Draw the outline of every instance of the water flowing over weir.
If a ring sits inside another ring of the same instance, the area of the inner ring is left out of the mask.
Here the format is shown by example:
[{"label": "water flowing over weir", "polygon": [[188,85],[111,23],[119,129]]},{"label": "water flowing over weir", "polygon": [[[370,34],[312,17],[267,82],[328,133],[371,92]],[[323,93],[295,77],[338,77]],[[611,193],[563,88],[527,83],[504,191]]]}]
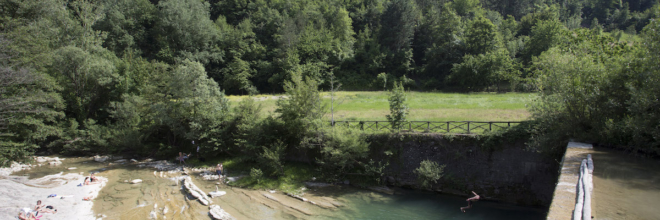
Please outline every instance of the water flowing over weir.
[{"label": "water flowing over weir", "polygon": [[[278,191],[252,190],[231,187],[210,178],[204,178],[200,173],[208,173],[201,169],[185,168],[185,174],[179,166],[163,161],[155,161],[147,163],[139,163],[128,160],[117,162],[110,160],[100,163],[88,158],[68,158],[62,165],[55,167],[45,166],[17,173],[13,175],[28,175],[30,179],[61,172],[100,172],[96,175],[109,179],[94,201],[93,209],[97,218],[106,219],[213,219],[208,211],[216,205],[237,219],[461,219],[542,219],[545,214],[544,210],[486,201],[479,201],[466,213],[461,213],[458,208],[466,205],[465,198],[420,191],[400,189],[395,188],[392,195],[359,189],[345,185],[317,184],[309,185],[302,196],[294,197]],[[224,191],[226,194],[210,198],[209,206],[205,205],[186,191],[181,184],[187,179],[205,193]],[[65,168],[75,166],[77,170],[71,171]]]}]

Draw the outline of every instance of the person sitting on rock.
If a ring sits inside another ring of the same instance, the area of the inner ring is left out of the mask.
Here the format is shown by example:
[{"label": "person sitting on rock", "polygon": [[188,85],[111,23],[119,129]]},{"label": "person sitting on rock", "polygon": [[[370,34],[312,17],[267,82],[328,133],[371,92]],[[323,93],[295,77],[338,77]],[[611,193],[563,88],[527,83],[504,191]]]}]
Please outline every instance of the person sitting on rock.
[{"label": "person sitting on rock", "polygon": [[464,207],[461,207],[460,210],[465,213],[466,212],[465,209],[467,209],[472,208],[472,204],[474,200],[475,202],[479,200],[480,198],[480,196],[473,191],[471,192],[476,196],[467,199],[466,201],[468,202],[468,206]]},{"label": "person sitting on rock", "polygon": [[43,206],[41,200],[38,200],[36,205],[34,209],[37,213],[38,215],[38,212],[42,211],[40,210],[44,208],[44,204]]},{"label": "person sitting on rock", "polygon": [[99,182],[99,179],[93,175],[95,174],[93,173],[91,173],[90,176],[90,182]]},{"label": "person sitting on rock", "polygon": [[31,208],[23,208],[23,209],[19,211],[18,218],[18,219],[23,220],[36,220],[37,218],[34,212],[31,212],[33,211],[29,209]]},{"label": "person sitting on rock", "polygon": [[89,177],[85,177],[85,179],[83,185],[89,185],[101,183],[99,181],[95,182],[91,182],[90,180],[92,179]]}]

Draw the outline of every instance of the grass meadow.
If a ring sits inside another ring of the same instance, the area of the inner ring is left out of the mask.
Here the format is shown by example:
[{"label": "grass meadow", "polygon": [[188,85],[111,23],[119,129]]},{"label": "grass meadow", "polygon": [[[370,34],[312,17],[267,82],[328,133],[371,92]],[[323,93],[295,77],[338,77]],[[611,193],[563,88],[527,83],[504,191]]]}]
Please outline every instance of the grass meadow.
[{"label": "grass meadow", "polygon": [[[523,121],[530,117],[527,107],[536,95],[532,93],[449,93],[425,92],[407,92],[409,115],[407,119],[411,121]],[[389,111],[388,92],[343,92],[335,92],[334,117],[336,121],[350,120],[355,121],[385,121]],[[262,115],[275,114],[276,104],[281,95],[260,95],[251,97],[263,106]],[[330,121],[330,93],[324,91],[322,95],[327,108],[326,118]],[[227,96],[234,107],[240,100],[250,96]]]}]

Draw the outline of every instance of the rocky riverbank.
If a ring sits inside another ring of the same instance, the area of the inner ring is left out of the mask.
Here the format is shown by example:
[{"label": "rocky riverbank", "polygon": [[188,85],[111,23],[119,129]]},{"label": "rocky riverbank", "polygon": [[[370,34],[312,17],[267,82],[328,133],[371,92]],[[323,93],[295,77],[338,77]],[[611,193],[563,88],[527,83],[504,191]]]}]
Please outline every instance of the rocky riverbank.
[{"label": "rocky riverbank", "polygon": [[[40,157],[34,160],[36,163],[31,165],[21,164],[14,164],[10,167],[0,169],[0,196],[0,205],[0,219],[14,219],[22,208],[34,208],[38,199],[45,205],[49,205],[57,209],[57,213],[53,214],[48,213],[44,214],[39,214],[42,220],[59,219],[75,220],[78,219],[97,219],[92,209],[94,199],[98,196],[99,191],[106,185],[107,179],[101,176],[96,176],[100,179],[100,183],[91,185],[77,186],[83,183],[86,174],[82,173],[65,173],[63,172],[34,179],[30,179],[26,176],[13,176],[12,173],[38,166],[43,166],[53,162],[58,163],[61,159]],[[87,197],[92,199],[89,202],[83,199]]]}]

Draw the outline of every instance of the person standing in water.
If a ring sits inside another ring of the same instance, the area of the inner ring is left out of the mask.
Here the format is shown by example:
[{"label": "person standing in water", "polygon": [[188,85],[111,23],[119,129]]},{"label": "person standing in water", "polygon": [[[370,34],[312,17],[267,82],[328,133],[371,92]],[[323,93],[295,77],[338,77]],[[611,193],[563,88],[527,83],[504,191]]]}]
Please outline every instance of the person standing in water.
[{"label": "person standing in water", "polygon": [[460,210],[465,213],[466,212],[465,209],[473,208],[472,207],[473,200],[475,202],[479,200],[480,198],[480,196],[473,191],[471,192],[476,196],[467,199],[466,201],[468,202],[468,206],[464,207],[461,207]]}]

